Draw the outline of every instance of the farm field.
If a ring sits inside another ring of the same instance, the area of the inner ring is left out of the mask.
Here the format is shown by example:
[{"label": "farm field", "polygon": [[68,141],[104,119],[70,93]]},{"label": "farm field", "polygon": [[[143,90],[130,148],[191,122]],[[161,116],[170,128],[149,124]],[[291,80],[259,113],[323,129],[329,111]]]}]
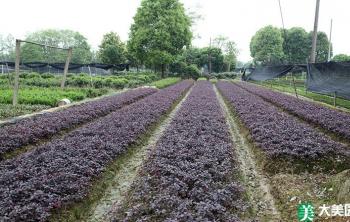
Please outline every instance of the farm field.
[{"label": "farm field", "polygon": [[[349,124],[350,114],[296,98],[252,84],[242,82],[194,80],[167,79],[154,83],[158,88],[137,88],[57,111],[19,120],[13,123],[0,126],[0,221],[219,221],[297,221],[297,207],[300,202],[312,202],[316,208],[325,203],[330,205],[350,200],[349,188],[350,148]],[[338,217],[333,217],[331,221],[342,221]],[[325,218],[318,218],[322,221],[330,221]]]}]

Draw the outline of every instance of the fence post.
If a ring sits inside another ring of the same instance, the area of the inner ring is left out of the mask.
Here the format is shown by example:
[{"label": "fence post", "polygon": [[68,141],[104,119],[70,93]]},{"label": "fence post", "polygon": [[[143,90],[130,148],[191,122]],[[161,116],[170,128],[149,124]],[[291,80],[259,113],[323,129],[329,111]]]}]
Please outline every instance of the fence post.
[{"label": "fence post", "polygon": [[337,93],[335,90],[334,95],[334,99],[333,104],[335,108],[337,104],[336,105]]},{"label": "fence post", "polygon": [[72,48],[69,48],[68,51],[68,53],[64,69],[63,78],[61,84],[61,88],[64,89],[65,85],[65,83],[69,67],[70,59],[71,61],[72,52]]},{"label": "fence post", "polygon": [[13,104],[14,106],[17,105],[18,101],[17,96],[18,98],[19,82],[19,72],[20,54],[20,47],[21,41],[17,39],[16,42],[16,52],[15,69],[15,81],[14,85],[13,100]]},{"label": "fence post", "polygon": [[296,97],[298,98],[298,95],[297,91],[294,77],[293,73],[291,73],[292,77],[292,80],[293,84]]}]

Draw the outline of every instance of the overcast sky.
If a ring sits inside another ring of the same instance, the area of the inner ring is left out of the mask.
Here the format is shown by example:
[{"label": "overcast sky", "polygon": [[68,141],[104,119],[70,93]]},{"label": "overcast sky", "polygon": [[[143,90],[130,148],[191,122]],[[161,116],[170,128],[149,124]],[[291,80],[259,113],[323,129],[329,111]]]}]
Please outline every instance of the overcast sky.
[{"label": "overcast sky", "polygon": [[[1,34],[11,34],[18,38],[24,38],[27,33],[38,30],[48,28],[70,29],[78,31],[86,36],[92,48],[97,49],[104,33],[111,31],[117,32],[125,42],[128,38],[129,28],[141,0],[41,0],[1,0],[7,4],[0,13],[1,29]],[[194,28],[200,38],[194,39],[193,46],[207,46],[211,37],[223,35],[228,37],[236,42],[240,51],[239,60],[246,61],[250,60],[249,43],[251,38],[258,29],[266,25],[282,26],[279,10],[278,0],[181,0],[184,4],[186,9],[197,12],[203,17]],[[335,54],[342,53],[350,54],[350,33],[348,24],[350,20],[350,0],[321,0],[319,30],[329,33],[330,21],[333,17],[333,42]],[[310,32],[313,28],[315,5],[316,0],[281,0],[286,28],[301,26]],[[19,19],[14,18],[18,15]]]}]

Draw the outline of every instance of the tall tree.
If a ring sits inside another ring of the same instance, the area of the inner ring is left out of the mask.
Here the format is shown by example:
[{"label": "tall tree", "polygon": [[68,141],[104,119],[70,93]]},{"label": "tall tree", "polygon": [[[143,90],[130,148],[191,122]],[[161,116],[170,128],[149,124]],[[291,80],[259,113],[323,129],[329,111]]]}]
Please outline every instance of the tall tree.
[{"label": "tall tree", "polygon": [[237,57],[238,51],[237,47],[234,41],[227,41],[225,45],[224,58],[224,62],[226,65],[226,71],[228,71],[228,72],[234,69],[235,69],[237,61]]},{"label": "tall tree", "polygon": [[134,22],[131,27],[130,36],[128,44],[128,49],[140,62],[152,64],[154,66],[161,67],[162,76],[164,76],[166,65],[171,63],[174,59],[176,55],[180,54],[184,46],[189,46],[192,38],[191,25],[191,20],[186,14],[182,3],[177,0],[142,0],[141,5],[138,9],[134,18]]},{"label": "tall tree", "polygon": [[208,65],[208,59],[210,55],[211,57],[211,62],[212,66],[211,68],[212,72],[219,73],[223,71],[224,67],[224,56],[221,49],[220,48],[212,47],[204,47],[206,48],[202,48],[201,51],[200,60],[201,62],[199,67],[202,67]]},{"label": "tall tree", "polygon": [[104,35],[103,38],[101,45],[99,46],[99,50],[98,55],[100,59],[103,63],[112,64],[118,64],[125,63],[126,59],[126,48],[125,44],[121,41],[119,36],[115,33],[111,32]]},{"label": "tall tree", "polygon": [[302,28],[300,27],[294,27],[292,28],[285,31],[285,33],[282,29],[283,38],[284,36],[284,41],[283,48],[285,56],[285,60],[289,63],[296,64],[301,64],[305,63],[309,55],[311,48],[309,37],[308,33]]},{"label": "tall tree", "polygon": [[[89,44],[87,43],[87,39],[81,34],[78,32],[70,30],[65,30],[47,29],[31,33],[27,36],[26,40],[39,43],[48,45],[53,46],[65,48],[73,47],[73,53],[71,61],[73,63],[88,63],[92,60],[92,55]],[[55,62],[64,62],[67,56],[67,52],[62,50],[48,48],[31,44],[23,44],[21,48],[21,57],[23,61],[27,62],[38,61],[54,63]]]},{"label": "tall tree", "polygon": [[280,29],[276,28],[272,26],[267,26],[257,31],[257,32],[252,38],[250,44],[250,51],[255,63],[260,63],[264,65],[271,64],[276,64],[281,63],[284,56],[283,49],[283,38]]}]

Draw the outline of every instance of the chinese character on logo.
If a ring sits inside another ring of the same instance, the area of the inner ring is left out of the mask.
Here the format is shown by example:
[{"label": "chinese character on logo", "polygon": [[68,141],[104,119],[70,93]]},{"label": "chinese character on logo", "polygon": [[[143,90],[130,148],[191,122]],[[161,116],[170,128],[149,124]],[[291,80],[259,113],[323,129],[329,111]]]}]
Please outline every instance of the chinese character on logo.
[{"label": "chinese character on logo", "polygon": [[301,222],[312,222],[315,216],[314,212],[314,208],[312,204],[310,203],[303,203],[298,206],[297,216],[298,214],[298,220]]}]

